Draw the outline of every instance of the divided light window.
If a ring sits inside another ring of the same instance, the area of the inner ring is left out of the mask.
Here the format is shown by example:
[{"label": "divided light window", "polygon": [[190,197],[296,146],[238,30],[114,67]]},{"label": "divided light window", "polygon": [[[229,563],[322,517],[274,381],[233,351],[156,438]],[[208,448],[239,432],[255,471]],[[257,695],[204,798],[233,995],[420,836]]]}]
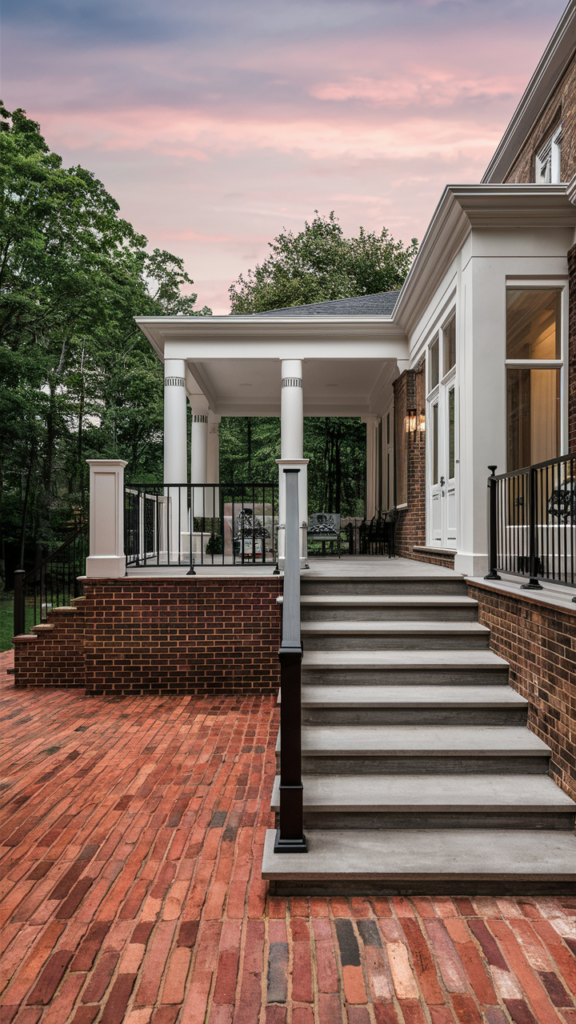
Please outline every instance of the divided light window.
[{"label": "divided light window", "polygon": [[561,320],[560,313],[561,289],[534,288],[511,288],[507,290],[506,362],[507,384],[507,468],[509,472],[557,457],[560,453],[561,343]]},{"label": "divided light window", "polygon": [[536,183],[547,184],[556,184],[561,182],[561,156],[562,126],[560,125],[537,154],[535,160],[535,179]]},{"label": "divided light window", "polygon": [[456,362],[456,320],[455,311],[452,311],[448,319],[433,339],[428,348],[428,393],[432,392],[455,366]]}]

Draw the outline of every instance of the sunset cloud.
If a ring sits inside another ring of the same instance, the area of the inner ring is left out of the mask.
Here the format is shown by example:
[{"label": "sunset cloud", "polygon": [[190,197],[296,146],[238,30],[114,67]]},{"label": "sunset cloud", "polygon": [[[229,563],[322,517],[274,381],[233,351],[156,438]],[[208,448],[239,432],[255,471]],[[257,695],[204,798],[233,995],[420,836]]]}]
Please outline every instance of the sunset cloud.
[{"label": "sunset cloud", "polygon": [[23,106],[40,122],[49,144],[69,164],[78,162],[94,171],[120,203],[123,214],[156,245],[184,256],[201,302],[226,312],[228,284],[267,254],[267,242],[285,226],[296,229],[317,210],[335,210],[347,232],[387,226],[397,238],[421,237],[445,184],[479,180],[562,11],[562,0],[401,0],[216,0],[184,4],[179,0],[36,0],[6,0],[4,7],[4,101],[8,107]]}]

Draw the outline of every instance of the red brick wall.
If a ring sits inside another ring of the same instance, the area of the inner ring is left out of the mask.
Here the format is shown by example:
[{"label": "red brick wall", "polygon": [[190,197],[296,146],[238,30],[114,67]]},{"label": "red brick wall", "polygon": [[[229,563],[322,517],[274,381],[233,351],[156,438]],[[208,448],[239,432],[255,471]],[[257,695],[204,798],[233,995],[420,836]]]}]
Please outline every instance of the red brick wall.
[{"label": "red brick wall", "polygon": [[[177,694],[275,693],[279,685],[280,610],[276,600],[283,585],[278,577],[244,579],[194,577],[85,580],[85,595],[76,633],[60,640],[62,624],[34,641],[16,641],[15,681],[18,686],[84,685],[88,694],[120,695],[152,693]],[[65,656],[68,660],[66,672],[62,672]],[[74,683],[62,681],[74,678]]]},{"label": "red brick wall", "polygon": [[508,183],[529,183],[535,181],[535,156],[561,121],[562,125],[561,164],[561,180],[568,182],[576,172],[576,55],[571,61],[560,82],[529,133],[518,156],[504,180]]},{"label": "red brick wall", "polygon": [[491,649],[510,663],[510,684],[530,702],[528,719],[530,728],[553,749],[550,772],[563,790],[576,800],[576,603],[573,610],[562,611],[539,602],[528,594],[508,595],[487,585],[469,586],[469,595],[479,601],[479,621],[491,629]]},{"label": "red brick wall", "polygon": [[[433,564],[453,567],[453,557],[414,551],[414,546],[426,546],[426,432],[420,429],[421,416],[425,416],[426,407],[425,382],[425,359],[416,370],[405,371],[394,383],[396,438],[396,475],[406,474],[406,498],[407,508],[399,510],[396,528],[396,553],[401,556]],[[406,432],[406,418],[408,410],[416,410],[416,431]]]},{"label": "red brick wall", "polygon": [[39,625],[32,635],[36,639],[18,637],[14,638],[15,652],[15,667],[14,680],[16,686],[36,686],[40,687],[53,686],[83,688],[85,683],[83,648],[84,630],[84,598],[74,599],[74,607],[54,609],[48,613],[48,627]]},{"label": "red brick wall", "polygon": [[569,330],[568,355],[568,452],[576,452],[576,245],[568,252],[568,268],[569,282],[568,286],[570,306],[570,312],[569,317],[570,321]]}]

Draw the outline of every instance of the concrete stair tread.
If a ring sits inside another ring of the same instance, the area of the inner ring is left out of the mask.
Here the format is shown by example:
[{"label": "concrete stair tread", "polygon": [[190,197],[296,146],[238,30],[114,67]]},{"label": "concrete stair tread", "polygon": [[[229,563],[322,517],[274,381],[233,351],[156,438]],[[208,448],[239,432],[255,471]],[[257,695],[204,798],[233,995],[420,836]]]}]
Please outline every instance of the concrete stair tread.
[{"label": "concrete stair tread", "polygon": [[461,668],[478,669],[493,668],[508,669],[508,663],[502,658],[489,650],[399,650],[379,650],[375,651],[304,651],[302,666],[303,670],[347,669],[352,668],[381,669],[416,668],[424,671],[428,669]]},{"label": "concrete stair tread", "polygon": [[369,684],[364,686],[323,684],[315,685],[304,684],[302,688],[302,707],[319,708],[398,707],[447,708],[459,707],[474,708],[510,707],[515,708],[528,706],[527,700],[507,685],[454,686],[446,685],[406,685],[402,686]]},{"label": "concrete stair tread", "polygon": [[[551,778],[543,775],[415,775],[398,776],[367,775],[361,776],[321,776],[305,775],[303,779],[304,809],[320,812],[395,812],[400,811],[413,813],[432,812],[515,812],[529,810],[533,812],[576,813],[576,803],[555,784]],[[271,805],[273,811],[279,810],[279,775],[274,784]]]},{"label": "concrete stair tread", "polygon": [[404,621],[381,621],[327,620],[325,621],[304,621],[301,625],[301,632],[303,636],[310,634],[367,635],[378,634],[412,634],[425,635],[446,633],[462,635],[488,635],[490,631],[487,627],[476,622],[408,620]]},{"label": "concrete stair tread", "polygon": [[[302,753],[306,756],[360,756],[364,755],[431,756],[550,756],[550,748],[526,727],[518,726],[475,726],[353,725],[304,725],[302,729]],[[280,750],[280,733],[276,747]]]},{"label": "concrete stair tread", "polygon": [[274,854],[275,829],[266,831],[261,877],[268,880],[312,881],[317,880],[462,880],[561,881],[576,882],[576,836],[567,832],[493,829],[356,830],[312,830],[307,833],[308,854]]}]

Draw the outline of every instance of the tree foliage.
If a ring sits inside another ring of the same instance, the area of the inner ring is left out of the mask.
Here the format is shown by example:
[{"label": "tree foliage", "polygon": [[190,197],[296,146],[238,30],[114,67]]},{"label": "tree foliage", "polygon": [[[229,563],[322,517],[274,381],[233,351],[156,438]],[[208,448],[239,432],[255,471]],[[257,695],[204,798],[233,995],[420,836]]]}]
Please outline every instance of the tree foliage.
[{"label": "tree foliage", "polygon": [[21,108],[10,113],[0,104],[0,403],[0,526],[2,531],[0,558],[4,559],[6,545],[18,562],[35,546],[51,546],[65,528],[83,515],[86,503],[86,458],[127,458],[129,473],[158,475],[161,466],[163,398],[162,367],[134,321],[134,315],[209,314],[210,309],[195,310],[196,294],[182,294],[193,283],[179,257],[157,249],[148,253],[146,238],[120,217],[118,204],[93,174],[79,166],[63,168],[61,158],[50,150],[37,125]]},{"label": "tree foliage", "polygon": [[271,253],[263,263],[240,277],[229,289],[232,314],[247,314],[329,300],[358,296],[401,288],[417,250],[416,238],[406,248],[401,241],[395,241],[384,226],[380,232],[369,232],[361,227],[357,236],[346,238],[334,212],[326,217],[317,213],[311,223],[305,222],[304,229],[297,233],[285,230],[270,243]]},{"label": "tree foliage", "polygon": [[[379,233],[361,229],[356,237],[346,238],[334,212],[325,217],[316,212],[315,218],[297,233],[285,230],[270,243],[271,253],[263,263],[239,278],[229,289],[232,314],[249,314],[333,299],[352,297],[399,289],[406,277],[419,245],[414,238],[406,248],[401,241],[395,241],[384,226]],[[345,515],[362,515],[365,507],[366,429],[358,418],[333,417],[329,418],[306,418],[304,422],[304,455],[308,458],[309,506],[311,511],[340,512]],[[277,476],[274,459],[280,457],[280,420],[222,420],[220,436],[222,479],[249,481],[251,472],[272,481]],[[250,436],[251,468],[242,459]]]}]

